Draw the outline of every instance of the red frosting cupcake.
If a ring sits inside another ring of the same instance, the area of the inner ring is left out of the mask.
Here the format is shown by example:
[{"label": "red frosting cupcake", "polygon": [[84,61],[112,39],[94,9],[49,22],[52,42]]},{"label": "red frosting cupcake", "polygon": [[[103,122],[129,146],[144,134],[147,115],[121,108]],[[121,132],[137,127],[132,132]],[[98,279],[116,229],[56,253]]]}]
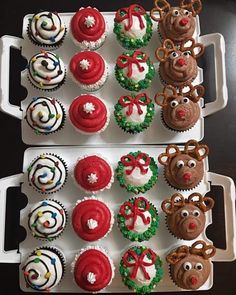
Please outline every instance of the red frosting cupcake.
[{"label": "red frosting cupcake", "polygon": [[111,230],[114,223],[114,214],[106,204],[102,201],[94,197],[90,197],[88,198],[86,197],[82,200],[77,202],[77,204],[73,211],[72,216],[72,225],[75,231],[79,237],[86,241],[95,241],[105,237]]},{"label": "red frosting cupcake", "polygon": [[69,116],[72,124],[76,130],[84,134],[93,134],[100,133],[105,130],[109,123],[110,119],[110,114],[108,109],[105,103],[100,99],[94,96],[89,94],[85,94],[78,97],[74,99],[74,100],[70,106],[69,111]]},{"label": "red frosting cupcake", "polygon": [[79,287],[87,291],[94,292],[100,291],[107,287],[111,282],[114,276],[114,266],[112,261],[107,254],[103,248],[99,247],[88,247],[82,250],[75,258],[75,260],[72,266],[75,281]]},{"label": "red frosting cupcake", "polygon": [[113,170],[111,166],[107,161],[100,157],[96,155],[90,155],[79,159],[75,167],[74,172],[74,177],[77,184],[83,190],[88,193],[97,193],[105,189],[109,189],[114,181],[113,174]]},{"label": "red frosting cupcake", "polygon": [[76,12],[71,21],[71,28],[72,38],[75,44],[79,46],[84,50],[88,49],[89,50],[95,50],[99,48],[104,42],[106,38],[107,34],[107,26],[103,16],[96,8],[89,7],[85,8],[80,8],[80,10]]},{"label": "red frosting cupcake", "polygon": [[102,56],[95,52],[88,51],[84,51],[76,54],[73,56],[70,62],[70,71],[75,82],[78,83],[81,88],[87,91],[95,91],[101,88],[105,83],[108,76],[108,67],[105,61]]}]

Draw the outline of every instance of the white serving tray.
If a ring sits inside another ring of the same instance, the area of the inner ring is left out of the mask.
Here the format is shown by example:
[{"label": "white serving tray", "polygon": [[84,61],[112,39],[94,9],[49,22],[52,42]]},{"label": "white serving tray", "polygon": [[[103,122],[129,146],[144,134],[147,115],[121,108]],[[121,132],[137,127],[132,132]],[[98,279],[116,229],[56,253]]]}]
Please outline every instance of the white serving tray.
[{"label": "white serving tray", "polygon": [[[93,154],[98,152],[95,147],[40,147],[30,148],[25,151],[23,165],[23,173],[4,178],[0,180],[0,262],[5,263],[20,263],[24,261],[34,248],[43,245],[51,245],[60,248],[66,256],[67,263],[66,274],[62,281],[52,292],[85,293],[74,282],[70,266],[76,253],[82,248],[88,245],[99,244],[107,249],[115,264],[116,268],[115,277],[112,283],[104,292],[114,293],[117,292],[130,292],[122,283],[119,273],[119,262],[123,252],[130,246],[137,244],[129,241],[122,236],[115,223],[111,233],[104,239],[98,242],[90,243],[83,241],[77,237],[72,228],[71,223],[71,212],[77,200],[82,199],[85,195],[74,183],[71,175],[77,158],[85,154]],[[49,195],[49,198],[53,198],[62,202],[68,210],[69,216],[68,223],[64,232],[61,237],[50,243],[39,242],[38,240],[32,237],[27,225],[27,216],[32,205],[45,197],[31,188],[27,180],[27,168],[33,159],[42,153],[54,153],[62,157],[65,161],[68,167],[69,174],[67,182],[63,189],[57,193]],[[144,195],[158,208],[160,219],[159,228],[156,235],[147,242],[141,243],[147,245],[159,254],[163,262],[164,272],[164,278],[154,291],[160,292],[171,291],[185,291],[177,286],[169,279],[168,266],[165,260],[166,254],[172,249],[184,243],[188,245],[193,243],[193,241],[185,241],[179,240],[170,234],[166,227],[165,220],[165,215],[161,210],[160,206],[162,200],[170,196],[174,193],[174,189],[170,188],[165,181],[163,175],[163,169],[159,164],[159,177],[156,185]],[[226,239],[226,250],[217,249],[216,254],[213,258],[213,261],[230,261],[234,260],[236,256],[235,215],[235,188],[234,183],[231,178],[217,174],[208,171],[208,159],[204,159],[205,171],[204,179],[196,189],[188,192],[181,192],[186,196],[195,191],[205,195],[210,189],[210,184],[223,186],[224,194],[225,225]],[[9,187],[22,185],[21,190],[28,198],[28,205],[20,212],[20,224],[26,229],[27,237],[19,246],[19,250],[7,251],[4,250],[6,205],[6,192]],[[120,187],[116,179],[110,190],[98,194],[104,201],[108,203],[117,215],[119,207],[124,201],[133,196],[124,189]],[[115,169],[120,157],[132,151],[139,150],[138,146],[121,147],[123,148],[100,148],[99,153],[106,157]],[[152,146],[148,147],[142,147],[142,151],[147,153],[152,156],[156,160],[159,154],[165,150],[164,146],[157,147]],[[199,290],[206,290],[211,288],[213,284],[213,264],[211,264],[211,275],[207,281]],[[26,288],[21,269],[21,263],[19,267],[20,277],[20,286],[22,290],[29,292],[33,290]],[[211,211],[206,213],[206,227],[212,223]],[[208,243],[213,243],[208,238],[205,231],[197,239],[202,239]]]},{"label": "white serving tray", "polygon": [[[109,26],[108,37],[104,45],[98,50],[109,64],[110,76],[108,80],[102,89],[96,93],[97,96],[103,98],[107,103],[112,115],[110,123],[107,129],[102,133],[98,135],[82,135],[76,132],[70,123],[68,117],[64,129],[54,134],[48,135],[36,135],[24,119],[27,106],[31,101],[32,97],[40,95],[48,95],[58,98],[64,105],[67,111],[73,99],[84,92],[74,83],[68,75],[65,84],[55,92],[48,92],[37,90],[31,85],[27,78],[27,69],[21,73],[21,83],[28,91],[27,97],[21,102],[21,107],[10,104],[9,99],[9,80],[11,79],[9,71],[10,53],[10,48],[14,47],[22,50],[22,55],[28,60],[41,49],[30,42],[26,31],[28,23],[28,18],[33,15],[25,15],[23,22],[23,39],[11,36],[2,36],[0,49],[1,59],[1,74],[0,81],[1,89],[0,108],[3,112],[22,120],[22,139],[26,144],[41,145],[91,145],[95,144],[99,145],[112,144],[157,144],[184,143],[190,139],[194,139],[200,141],[204,136],[204,118],[209,115],[225,107],[227,103],[228,97],[226,82],[225,63],[225,44],[223,36],[217,33],[203,36],[200,36],[200,26],[198,16],[196,19],[197,24],[194,36],[198,42],[202,43],[206,46],[214,45],[215,74],[216,88],[216,99],[212,102],[205,105],[202,99],[200,102],[201,109],[201,115],[199,120],[193,128],[186,132],[178,133],[170,130],[163,126],[160,114],[161,108],[156,106],[156,114],[151,126],[144,132],[140,134],[134,135],[127,134],[119,128],[115,121],[113,113],[114,106],[117,102],[119,97],[130,92],[121,87],[115,78],[114,71],[114,67],[116,59],[124,50],[118,43],[113,32],[114,12],[102,12]],[[70,60],[75,53],[79,51],[79,48],[75,46],[71,39],[69,23],[74,13],[60,13],[68,31],[63,45],[56,52],[63,60],[67,68]],[[159,47],[160,43],[157,31],[157,25],[154,21],[154,32],[150,44],[142,49],[149,54],[158,72],[158,64],[154,54],[157,47]],[[162,91],[163,87],[160,82],[158,73],[157,72],[151,87],[146,91],[152,99],[156,93]],[[197,77],[193,84],[203,83],[203,70],[199,68]]]}]

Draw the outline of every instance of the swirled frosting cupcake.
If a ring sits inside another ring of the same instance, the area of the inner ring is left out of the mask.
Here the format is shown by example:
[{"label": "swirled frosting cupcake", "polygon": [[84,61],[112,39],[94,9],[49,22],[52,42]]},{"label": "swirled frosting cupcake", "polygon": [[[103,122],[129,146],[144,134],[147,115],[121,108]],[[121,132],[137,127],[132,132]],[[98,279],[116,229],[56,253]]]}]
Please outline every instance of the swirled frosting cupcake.
[{"label": "swirled frosting cupcake", "polygon": [[102,46],[106,38],[107,34],[107,25],[103,16],[96,8],[89,7],[83,8],[82,6],[74,15],[71,21],[71,27],[72,39],[76,45],[77,45],[83,50],[95,50]]},{"label": "swirled frosting cupcake", "polygon": [[114,223],[114,215],[112,210],[101,200],[93,196],[91,197],[86,197],[82,200],[77,201],[76,207],[74,209],[72,215],[72,225],[74,230],[79,237],[86,241],[96,241],[102,238],[106,237],[111,230]]},{"label": "swirled frosting cupcake", "polygon": [[61,235],[66,225],[67,218],[67,214],[65,209],[63,205],[59,202],[55,200],[49,200],[45,199],[45,200],[39,202],[34,205],[31,209],[29,214],[28,225],[31,232],[34,237],[39,239],[51,241]]},{"label": "swirled frosting cupcake", "polygon": [[61,158],[56,155],[50,154],[42,154],[35,159],[29,166],[27,170],[28,172],[28,177],[29,185],[31,186],[36,190],[41,193],[53,193],[61,189],[66,181],[67,175],[67,168],[65,162]]},{"label": "swirled frosting cupcake", "polygon": [[27,32],[30,40],[36,45],[47,48],[56,48],[62,45],[66,32],[65,26],[60,16],[57,12],[42,11],[33,15],[29,20],[29,23]]},{"label": "swirled frosting cupcake", "polygon": [[61,251],[54,247],[42,247],[35,249],[32,253],[24,263],[22,269],[26,284],[27,287],[31,287],[33,290],[49,292],[55,287],[59,284],[63,277],[65,270],[65,260],[64,256]]},{"label": "swirled frosting cupcake", "polygon": [[61,86],[64,82],[66,73],[65,68],[63,61],[59,57],[59,56],[54,53],[46,51],[40,51],[42,52],[35,55],[29,60],[28,69],[28,76],[29,80],[32,84],[34,86],[39,89],[44,90],[55,90]]},{"label": "swirled frosting cupcake", "polygon": [[103,158],[97,155],[88,155],[90,156],[85,156],[79,159],[74,169],[74,178],[77,185],[83,190],[87,193],[92,193],[94,194],[102,191],[106,189],[110,189],[112,184],[114,180],[113,174],[113,170],[110,164]]},{"label": "swirled frosting cupcake", "polygon": [[73,56],[70,62],[70,70],[73,80],[84,90],[93,92],[99,90],[103,86],[107,79],[108,75],[108,66],[107,64],[101,55],[95,52],[88,51],[84,51],[76,54]]},{"label": "swirled frosting cupcake", "polygon": [[95,96],[88,94],[84,94],[74,99],[74,100],[70,106],[69,110],[69,114],[70,120],[74,128],[78,131],[84,134],[95,134],[103,132],[107,127],[109,123],[110,119],[110,115],[109,110],[104,101]]},{"label": "swirled frosting cupcake", "polygon": [[50,134],[55,132],[63,128],[65,120],[65,112],[64,108],[61,103],[56,99],[50,97],[40,96],[38,97],[33,97],[31,102],[28,106],[26,110],[26,114],[25,119],[29,126],[33,129],[36,134]]},{"label": "swirled frosting cupcake", "polygon": [[96,292],[101,291],[111,284],[112,280],[114,276],[114,272],[115,268],[113,262],[104,249],[100,247],[96,246],[91,246],[84,249],[82,249],[78,255],[77,254],[74,261],[72,264],[72,270],[74,275],[74,279],[77,285],[84,290],[92,292]]}]

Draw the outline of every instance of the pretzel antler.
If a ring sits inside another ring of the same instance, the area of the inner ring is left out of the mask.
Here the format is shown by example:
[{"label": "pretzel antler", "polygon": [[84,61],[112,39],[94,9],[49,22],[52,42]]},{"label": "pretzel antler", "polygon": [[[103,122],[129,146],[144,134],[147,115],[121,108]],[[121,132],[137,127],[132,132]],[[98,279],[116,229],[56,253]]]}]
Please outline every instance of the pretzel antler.
[{"label": "pretzel antler", "polygon": [[[166,149],[166,152],[165,153],[161,153],[158,157],[158,159],[159,163],[165,166],[167,166],[169,162],[170,158],[171,159],[180,153],[181,153],[177,145],[168,145]],[[171,150],[174,150],[174,152],[171,152]],[[166,159],[166,160],[163,159],[167,158]]]},{"label": "pretzel antler", "polygon": [[[192,193],[188,198],[188,202],[199,208],[202,212],[206,212],[213,208],[215,203],[213,199],[209,197],[204,197],[199,193]],[[196,199],[197,197],[197,200],[194,200],[194,198]]]},{"label": "pretzel antler", "polygon": [[166,260],[168,263],[174,265],[181,260],[186,257],[189,253],[189,247],[184,245],[185,246],[181,246],[176,249],[167,255]]},{"label": "pretzel antler", "polygon": [[[207,245],[204,241],[200,240],[195,242],[194,242],[190,248],[189,247],[189,252],[192,254],[201,256],[206,260],[214,256],[216,252],[216,248],[212,245]],[[198,247],[199,246],[201,247]]]},{"label": "pretzel antler", "polygon": [[[167,101],[169,97],[176,97],[177,95],[177,93],[176,88],[171,85],[166,85],[168,86],[165,86],[162,93],[158,93],[156,94],[154,99],[155,99],[156,104],[162,107],[168,106],[167,105]],[[162,98],[162,99],[159,98],[163,97]]]},{"label": "pretzel antler", "polygon": [[[188,97],[191,101],[196,103],[200,100],[199,99],[203,97],[205,93],[205,89],[204,86],[200,85],[197,85],[193,86],[192,84],[188,84],[190,85],[184,86],[179,87],[179,93],[180,95]],[[184,91],[186,88],[187,87],[189,88],[188,91]]]},{"label": "pretzel antler", "polygon": [[202,5],[201,0],[181,0],[180,3],[180,7],[184,9],[186,9],[192,12],[192,14],[194,17],[200,13],[202,9]]},{"label": "pretzel antler", "polygon": [[155,53],[157,59],[161,62],[165,62],[168,56],[171,51],[176,51],[177,49],[175,45],[172,40],[168,39],[165,39],[162,45],[162,47],[157,48],[156,52]]},{"label": "pretzel antler", "polygon": [[[196,59],[200,57],[204,52],[205,48],[203,44],[201,43],[196,43],[194,38],[189,38],[189,39],[181,43],[180,49],[182,52],[186,51],[190,51],[192,56]],[[196,48],[198,52],[196,53],[195,53],[194,49],[195,51]],[[192,45],[189,45],[190,44]]]},{"label": "pretzel antler", "polygon": [[[209,149],[207,145],[204,145],[200,144],[195,140],[189,140],[185,145],[184,153],[192,156],[198,160],[198,161],[202,161],[209,153]],[[201,153],[200,155],[200,151],[203,151],[202,155]],[[190,147],[193,146],[193,148]]]},{"label": "pretzel antler", "polygon": [[184,206],[185,204],[185,200],[183,196],[179,193],[174,193],[176,194],[172,195],[171,199],[164,200],[161,205],[162,210],[168,215],[172,215],[176,210]]},{"label": "pretzel antler", "polygon": [[[169,3],[165,0],[155,0],[154,3],[155,7],[151,10],[150,14],[151,18],[155,21],[162,21],[165,13],[169,11],[171,7]],[[157,11],[159,13],[159,17],[154,15]]]}]

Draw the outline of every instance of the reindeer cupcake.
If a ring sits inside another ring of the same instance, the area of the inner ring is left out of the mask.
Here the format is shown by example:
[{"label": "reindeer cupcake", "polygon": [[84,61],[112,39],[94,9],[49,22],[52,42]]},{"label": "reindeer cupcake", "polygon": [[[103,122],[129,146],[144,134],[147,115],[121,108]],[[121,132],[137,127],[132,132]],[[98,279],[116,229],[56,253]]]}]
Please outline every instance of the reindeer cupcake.
[{"label": "reindeer cupcake", "polygon": [[193,290],[199,289],[207,280],[210,274],[211,270],[211,262],[208,260],[215,255],[216,250],[213,245],[208,245],[203,241],[197,241],[189,247],[185,245],[179,247],[168,254],[166,258],[167,261],[170,265],[170,274],[175,284],[179,287],[184,289]]},{"label": "reindeer cupcake", "polygon": [[160,78],[163,84],[170,84],[176,87],[183,87],[188,85],[192,83],[197,76],[198,72],[197,60],[204,52],[204,46],[200,43],[196,43],[194,39],[191,38],[185,41],[187,42],[181,44],[181,46],[176,46],[171,39],[167,39],[163,42],[162,46],[156,50],[156,57],[160,63],[159,70]]},{"label": "reindeer cupcake", "polygon": [[151,11],[151,16],[153,20],[158,22],[158,29],[161,39],[170,39],[176,43],[180,43],[185,41],[193,36],[196,26],[196,21],[195,17],[200,13],[202,9],[202,5],[201,0],[187,0],[189,1],[184,0],[180,1],[179,7],[173,7],[165,0],[155,0],[154,3],[155,7]]},{"label": "reindeer cupcake", "polygon": [[168,145],[165,153],[161,153],[158,158],[159,163],[164,166],[164,175],[169,185],[177,189],[184,190],[189,190],[194,188],[200,183],[203,178],[204,172],[204,166],[203,159],[206,158],[209,153],[209,149],[207,145],[203,145],[194,140],[189,140],[185,145],[184,150],[180,150],[177,145]]},{"label": "reindeer cupcake", "polygon": [[205,227],[205,220],[206,222],[205,213],[214,207],[214,200],[209,197],[204,197],[199,193],[192,193],[186,200],[180,193],[175,193],[171,198],[163,201],[161,205],[162,210],[167,214],[166,222],[170,232],[175,236],[180,239],[188,240],[192,240],[198,237],[203,231]]},{"label": "reindeer cupcake", "polygon": [[181,132],[186,131],[192,128],[196,123],[199,119],[200,115],[200,108],[198,102],[204,94],[205,90],[202,85],[192,86],[191,83],[188,87],[189,89],[186,93],[182,87],[177,91],[172,85],[165,86],[162,93],[157,93],[155,97],[155,101],[162,109],[161,117],[165,126],[172,130]]}]

